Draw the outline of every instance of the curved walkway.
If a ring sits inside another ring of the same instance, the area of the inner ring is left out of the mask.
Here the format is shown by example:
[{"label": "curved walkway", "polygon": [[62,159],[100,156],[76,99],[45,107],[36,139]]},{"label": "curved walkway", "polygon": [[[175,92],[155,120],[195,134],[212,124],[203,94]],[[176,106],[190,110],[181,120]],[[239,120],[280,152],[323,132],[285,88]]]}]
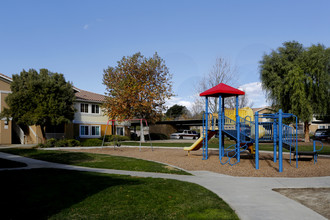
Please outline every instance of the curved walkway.
[{"label": "curved walkway", "polygon": [[326,218],[301,204],[282,195],[272,190],[275,188],[307,188],[330,187],[330,177],[296,178],[267,178],[245,177],[234,177],[206,171],[192,171],[193,176],[167,174],[129,171],[105,169],[81,167],[61,164],[42,161],[0,152],[0,158],[12,160],[27,164],[27,167],[20,168],[0,169],[0,170],[11,170],[41,168],[54,168],[81,171],[98,172],[102,173],[128,175],[142,177],[162,178],[173,179],[195,183],[200,185],[214,192],[231,206],[242,220],[287,219],[311,219],[315,220],[320,219],[326,219]]}]

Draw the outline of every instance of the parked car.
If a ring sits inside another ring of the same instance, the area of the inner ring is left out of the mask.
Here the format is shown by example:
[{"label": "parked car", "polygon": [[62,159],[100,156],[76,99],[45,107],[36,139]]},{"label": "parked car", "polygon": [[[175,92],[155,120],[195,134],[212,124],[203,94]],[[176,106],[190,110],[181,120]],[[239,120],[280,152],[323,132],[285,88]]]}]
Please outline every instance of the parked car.
[{"label": "parked car", "polygon": [[170,137],[172,139],[196,139],[200,136],[199,135],[196,131],[188,130],[182,130],[184,131],[179,131],[175,133],[172,133]]},{"label": "parked car", "polygon": [[319,140],[330,141],[330,129],[318,129],[315,131],[314,138],[315,140]]}]

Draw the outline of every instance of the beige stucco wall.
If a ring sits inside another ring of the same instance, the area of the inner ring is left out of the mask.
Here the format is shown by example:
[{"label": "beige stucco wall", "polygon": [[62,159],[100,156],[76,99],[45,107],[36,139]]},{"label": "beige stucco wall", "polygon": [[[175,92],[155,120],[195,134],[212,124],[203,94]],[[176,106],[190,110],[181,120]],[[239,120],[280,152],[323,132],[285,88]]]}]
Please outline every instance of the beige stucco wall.
[{"label": "beige stucco wall", "polygon": [[0,92],[1,101],[0,106],[1,104],[1,109],[0,113],[4,108],[8,108],[8,106],[6,102],[5,103],[5,99],[8,95],[8,93],[6,93]]},{"label": "beige stucco wall", "polygon": [[[93,114],[91,113],[91,109],[89,109],[89,113],[81,113],[80,110],[80,104],[82,103],[75,103],[74,106],[76,110],[74,117],[74,123],[83,123],[92,124],[96,123],[105,124],[108,122],[108,117],[104,116],[101,109],[99,114]],[[90,105],[93,103],[85,103]],[[94,102],[93,104],[95,104]]]},{"label": "beige stucco wall", "polygon": [[0,79],[0,90],[5,91],[11,91],[10,87],[10,83],[8,82],[6,82]]},{"label": "beige stucco wall", "polygon": [[[33,144],[45,143],[45,141],[42,133],[41,128],[40,126],[32,125],[33,126],[29,126],[29,133],[25,135],[28,135],[29,136],[28,139],[30,139]],[[33,133],[32,131],[33,129]]]},{"label": "beige stucco wall", "polygon": [[0,110],[1,112],[4,108],[4,107],[8,108],[8,105],[6,104],[5,99],[8,95],[11,90],[10,91],[10,86],[9,82],[6,82],[0,79],[0,108],[1,106]]},{"label": "beige stucco wall", "polygon": [[[7,122],[7,119],[1,119],[0,122],[0,144],[11,144],[12,142],[12,124],[11,120],[8,121],[8,125],[4,124]],[[0,113],[5,107],[8,108],[8,106],[5,101],[5,99],[8,95],[11,90],[10,89],[10,85],[6,80],[6,82],[1,79],[0,80]]]},{"label": "beige stucco wall", "polygon": [[2,145],[7,144],[11,144],[12,142],[12,131],[11,133],[12,127],[12,123],[9,119],[8,124],[9,125],[5,125],[6,120],[0,120],[0,144]]}]

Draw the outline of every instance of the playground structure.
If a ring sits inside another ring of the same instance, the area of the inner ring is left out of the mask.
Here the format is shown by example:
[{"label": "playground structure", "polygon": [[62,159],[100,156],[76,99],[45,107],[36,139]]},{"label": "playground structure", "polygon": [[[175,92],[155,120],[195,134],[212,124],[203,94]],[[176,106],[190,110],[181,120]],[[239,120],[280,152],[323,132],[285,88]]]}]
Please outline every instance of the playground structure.
[{"label": "playground structure", "polygon": [[[297,130],[283,123],[283,119],[294,118],[296,122],[295,127],[298,128],[298,118],[294,115],[290,113],[283,113],[281,109],[278,113],[270,114],[259,114],[257,111],[254,116],[250,114],[244,115],[243,113],[239,114],[238,103],[238,95],[245,95],[244,91],[239,90],[222,83],[200,94],[200,96],[204,96],[206,100],[205,112],[203,118],[203,127],[201,137],[191,146],[183,149],[187,151],[194,151],[202,148],[203,152],[203,160],[208,160],[208,142],[215,134],[219,133],[219,160],[222,165],[227,164],[234,165],[240,162],[240,153],[248,150],[250,154],[254,155],[255,159],[255,168],[259,170],[259,141],[261,140],[273,143],[273,159],[276,163],[278,153],[279,172],[283,172],[283,148],[290,150],[290,165],[291,163],[291,156],[294,155],[296,162],[296,168],[298,168],[298,157],[302,155],[312,156],[315,164],[317,160],[317,152],[322,150],[323,146],[322,142],[314,141],[313,146],[313,151],[298,151],[298,139]],[[232,113],[231,116],[225,114],[224,99],[233,96],[237,97],[236,98],[235,118]],[[209,97],[219,98],[219,113],[208,113],[208,107]],[[225,135],[236,141],[236,143],[225,148],[224,139]],[[316,142],[321,143],[321,149],[316,149]],[[266,118],[268,122],[259,122],[259,118]],[[232,161],[233,158],[237,159]]]}]

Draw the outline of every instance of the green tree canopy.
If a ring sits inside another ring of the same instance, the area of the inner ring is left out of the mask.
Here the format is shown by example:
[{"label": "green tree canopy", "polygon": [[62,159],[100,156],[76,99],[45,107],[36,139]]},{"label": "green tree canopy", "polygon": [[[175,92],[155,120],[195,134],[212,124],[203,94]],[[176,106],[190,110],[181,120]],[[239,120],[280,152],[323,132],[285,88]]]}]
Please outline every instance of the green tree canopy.
[{"label": "green tree canopy", "polygon": [[187,115],[189,114],[189,110],[184,106],[175,104],[176,105],[171,106],[167,111],[165,114],[168,118],[174,118],[174,119],[179,117],[183,115]]},{"label": "green tree canopy", "polygon": [[46,69],[40,69],[40,73],[33,69],[28,71],[23,70],[19,75],[13,75],[13,80],[11,84],[11,89],[12,93],[7,96],[6,101],[9,107],[6,111],[12,116],[16,123],[26,125],[40,125],[43,132],[46,125],[58,125],[69,122],[73,120],[75,110],[73,104],[75,97],[71,83],[65,81],[64,75],[57,73],[53,73]]},{"label": "green tree canopy", "polygon": [[281,108],[285,112],[296,114],[300,120],[304,121],[305,125],[305,140],[309,142],[309,123],[314,115],[326,115],[330,107],[330,49],[320,44],[314,45],[307,48],[297,42],[293,41],[283,43],[283,46],[273,51],[269,54],[264,55],[260,63],[260,75],[263,88],[266,91],[268,98],[272,103],[273,107],[277,110]]},{"label": "green tree canopy", "polygon": [[153,122],[157,120],[161,117],[161,113],[165,110],[164,104],[166,99],[172,96],[171,75],[168,70],[163,59],[162,59],[155,53],[153,57],[149,58],[144,57],[141,53],[137,53],[131,56],[122,58],[115,67],[109,67],[104,71],[103,80],[104,85],[106,85],[106,101],[104,105],[106,113],[110,118],[117,119],[143,118]]}]

